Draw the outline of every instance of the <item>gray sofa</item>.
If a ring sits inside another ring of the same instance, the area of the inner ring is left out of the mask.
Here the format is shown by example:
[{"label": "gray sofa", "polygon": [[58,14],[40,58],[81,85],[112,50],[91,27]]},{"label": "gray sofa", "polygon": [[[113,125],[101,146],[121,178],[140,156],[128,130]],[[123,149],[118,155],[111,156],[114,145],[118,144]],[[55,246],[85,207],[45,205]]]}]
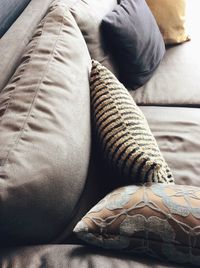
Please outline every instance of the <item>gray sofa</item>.
[{"label": "gray sofa", "polygon": [[[94,268],[99,267],[187,267],[182,265],[162,262],[145,256],[131,255],[116,252],[97,249],[83,243],[75,237],[72,231],[74,227],[83,215],[107,193],[118,186],[113,175],[105,166],[97,150],[91,134],[89,107],[89,91],[82,94],[79,87],[84,85],[87,90],[88,78],[86,73],[84,78],[74,85],[72,92],[78,90],[76,94],[69,98],[75,107],[74,111],[71,104],[66,109],[66,124],[69,124],[69,134],[74,129],[73,138],[83,135],[78,141],[84,148],[84,155],[81,150],[75,158],[79,161],[79,165],[69,162],[66,166],[73,169],[76,165],[77,172],[73,173],[69,172],[64,186],[52,183],[52,189],[45,191],[46,197],[42,199],[42,193],[38,196],[44,204],[50,198],[49,204],[43,210],[35,211],[39,206],[40,199],[34,201],[34,196],[26,206],[27,218],[20,222],[20,216],[22,204],[26,203],[26,195],[23,191],[13,192],[14,202],[7,205],[12,207],[12,213],[7,217],[14,223],[8,222],[8,230],[3,222],[4,210],[1,210],[0,221],[1,230],[0,247],[0,267],[4,268],[41,267],[90,267]],[[174,175],[176,184],[200,186],[199,178],[200,170],[200,86],[198,82],[200,71],[199,54],[200,40],[198,28],[200,21],[198,11],[198,0],[189,0],[188,5],[188,27],[191,37],[191,41],[177,46],[168,47],[163,60],[153,76],[147,84],[141,88],[130,92],[132,96],[144,113],[161,150]],[[32,0],[0,40],[0,91],[6,86],[20,62],[21,57],[38,24],[46,12],[52,0]],[[4,186],[4,173],[0,174],[0,191]],[[68,47],[72,52],[74,48],[73,39],[69,39]],[[77,1],[63,0],[69,8]],[[2,152],[4,152],[4,142],[10,138],[5,136],[1,141]],[[19,231],[8,234],[15,225],[19,227]],[[75,66],[69,55],[69,65],[78,70]],[[7,196],[1,195],[0,201],[3,205]],[[48,210],[56,210],[51,213],[47,213],[47,217],[41,213]],[[84,53],[84,48],[80,44],[79,53]],[[41,216],[41,221],[33,221],[36,216]],[[80,63],[89,66],[86,55],[85,61]],[[78,111],[84,116],[79,119]],[[45,178],[39,177],[45,185]],[[12,169],[11,174],[15,174],[16,170]],[[50,195],[61,195],[55,198]],[[70,134],[67,138],[70,144]],[[26,175],[31,170],[25,170]],[[18,205],[16,197],[20,200]],[[79,124],[77,128],[72,126]],[[73,150],[77,147],[69,147]],[[71,76],[70,72],[65,75]],[[13,212],[15,208],[17,215]],[[29,159],[27,154],[25,159]],[[86,125],[82,126],[83,121]]]}]

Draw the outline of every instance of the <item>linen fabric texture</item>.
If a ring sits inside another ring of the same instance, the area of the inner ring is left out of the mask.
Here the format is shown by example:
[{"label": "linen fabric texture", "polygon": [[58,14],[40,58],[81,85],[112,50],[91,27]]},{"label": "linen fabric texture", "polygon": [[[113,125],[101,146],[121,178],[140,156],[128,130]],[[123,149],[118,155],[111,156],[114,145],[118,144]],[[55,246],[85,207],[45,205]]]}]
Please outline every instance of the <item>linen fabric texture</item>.
[{"label": "linen fabric texture", "polygon": [[173,183],[174,181],[172,174],[158,147],[157,143],[148,125],[148,123],[143,113],[135,103],[128,91],[117,79],[112,73],[98,62],[93,60],[92,63],[92,68],[90,76],[91,100],[91,107],[93,122],[96,134],[96,138],[105,161],[109,163],[111,168],[116,171],[122,179],[123,183],[144,182],[150,181],[153,182],[158,182]]},{"label": "linen fabric texture", "polygon": [[114,73],[117,74],[117,66],[115,65],[110,53],[105,47],[105,43],[102,37],[101,26],[102,21],[105,16],[115,8],[117,4],[117,0],[81,0],[76,2],[70,7],[70,11],[74,17],[82,33],[88,48],[91,58],[92,58],[98,61]]},{"label": "linen fabric texture", "polygon": [[63,231],[70,221],[85,184],[88,169],[90,150],[90,103],[88,74],[91,67],[91,60],[83,37],[73,17],[62,1],[56,1],[50,8],[26,48],[18,68],[8,84],[3,90],[0,96],[0,207],[0,245],[21,244],[44,243],[53,239]]},{"label": "linen fabric texture", "polygon": [[163,39],[155,19],[145,1],[146,0],[122,0],[119,5],[116,6],[114,10],[105,16],[102,22],[102,34],[109,51],[111,52],[118,68],[119,74],[119,79],[124,85],[130,89],[135,89],[145,84],[151,77],[165,54],[165,47]]},{"label": "linen fabric texture", "polygon": [[74,231],[79,238],[90,244],[107,249],[112,249],[124,251],[130,254],[140,253],[149,255],[149,256],[167,261],[173,261],[183,264],[188,263],[199,266],[200,260],[200,187],[181,185],[174,185],[158,184],[154,184],[138,185],[132,185],[119,188],[108,194],[95,206],[89,211],[75,227]]},{"label": "linen fabric texture", "polygon": [[[0,40],[0,93],[7,84],[14,73],[19,64],[21,58],[26,47],[34,33],[38,25],[44,17],[49,7],[52,0],[45,0],[41,1],[37,0],[35,1],[30,1],[30,2],[25,9],[15,21],[11,26],[8,31],[4,34]],[[9,4],[11,1],[5,1]]]},{"label": "linen fabric texture", "polygon": [[160,30],[163,36],[166,45],[173,44],[177,44],[190,40],[190,38],[187,33],[186,28],[186,0],[175,0],[177,1],[171,0],[146,0],[146,1],[152,12],[158,24]]}]

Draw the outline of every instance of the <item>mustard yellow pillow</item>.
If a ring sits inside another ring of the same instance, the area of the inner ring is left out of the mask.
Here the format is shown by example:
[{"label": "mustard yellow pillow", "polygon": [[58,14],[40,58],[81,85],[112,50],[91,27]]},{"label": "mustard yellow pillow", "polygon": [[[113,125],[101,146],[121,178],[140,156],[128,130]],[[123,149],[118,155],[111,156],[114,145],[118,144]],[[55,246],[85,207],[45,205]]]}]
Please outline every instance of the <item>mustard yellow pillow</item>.
[{"label": "mustard yellow pillow", "polygon": [[186,31],[185,22],[186,0],[146,0],[146,1],[154,16],[157,22],[164,39],[166,45],[167,44],[176,44],[184,42],[190,40],[190,39]]}]

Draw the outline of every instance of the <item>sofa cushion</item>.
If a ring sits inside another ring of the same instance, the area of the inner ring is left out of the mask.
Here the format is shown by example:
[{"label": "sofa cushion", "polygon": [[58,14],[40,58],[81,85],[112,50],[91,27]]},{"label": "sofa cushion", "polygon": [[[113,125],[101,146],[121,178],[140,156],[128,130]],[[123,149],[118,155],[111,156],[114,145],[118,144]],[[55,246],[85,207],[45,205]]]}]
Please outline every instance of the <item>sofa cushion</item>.
[{"label": "sofa cushion", "polygon": [[113,170],[117,171],[120,175],[123,183],[128,182],[144,182],[148,181],[161,182],[165,182],[169,183],[173,182],[173,176],[159,149],[155,139],[150,130],[146,119],[140,109],[135,103],[127,90],[115,77],[109,70],[96,61],[93,61],[90,78],[92,114],[95,130],[96,128],[97,138],[103,155],[106,161],[108,161]]},{"label": "sofa cushion", "polygon": [[122,0],[119,5],[117,5],[113,11],[106,15],[102,22],[102,26],[103,36],[110,50],[114,57],[119,70],[119,80],[127,87],[131,89],[137,88],[145,84],[151,77],[158,66],[165,52],[165,47],[164,42],[154,18],[145,1],[146,0]]},{"label": "sofa cushion", "polygon": [[200,187],[174,185],[154,184],[138,186],[134,185],[119,188],[110,193],[88,212],[76,226],[74,230],[78,237],[93,245],[109,249],[123,250],[132,254],[135,252],[139,252],[161,259],[172,261],[179,263],[190,263],[194,265],[199,265],[200,261],[200,235],[199,231],[200,225]]},{"label": "sofa cushion", "polygon": [[200,181],[199,177],[200,171],[200,160],[199,156],[200,148],[200,123],[199,108],[170,107],[144,106],[140,106],[140,108],[144,114],[147,119],[152,132],[156,140],[163,155],[171,169],[177,184],[190,185],[200,186]]},{"label": "sofa cushion", "polygon": [[163,59],[151,79],[141,88],[130,92],[137,104],[144,105],[156,105],[187,106],[200,107],[200,85],[198,82],[200,70],[200,64],[199,60],[200,56],[200,37],[199,32],[200,18],[198,10],[199,10],[199,2],[195,0],[187,0],[188,12],[188,27],[191,37],[191,41],[182,44],[177,46],[172,46],[167,49]]},{"label": "sofa cushion", "polygon": [[[30,40],[38,24],[45,14],[47,10],[49,5],[52,0],[45,0],[41,1],[39,0],[35,0],[30,2],[26,8],[16,20],[9,29],[3,36],[0,40],[0,92],[6,85],[16,69],[19,63],[21,57],[26,46]],[[11,1],[7,1],[8,4]]]},{"label": "sofa cushion", "polygon": [[115,66],[113,61],[111,60],[110,55],[106,49],[103,41],[100,27],[102,20],[106,14],[113,10],[117,4],[117,0],[79,0],[73,5],[71,5],[70,10],[74,17],[83,35],[88,47],[90,54],[92,58],[100,62],[115,74],[118,72]]},{"label": "sofa cushion", "polygon": [[[16,268],[27,267],[42,268],[40,267],[63,268],[76,268],[80,266],[83,268],[100,268],[98,267],[109,268],[113,267],[118,268],[128,268],[132,267],[147,268],[151,267],[158,268],[180,268],[180,265],[164,262],[150,258],[146,258],[144,255],[140,256],[131,256],[118,252],[117,253],[112,251],[102,250],[89,246],[74,245],[70,244],[56,245],[52,245],[48,245],[32,246],[13,248],[8,248],[0,249],[0,267],[8,268],[9,267]],[[188,268],[188,266],[186,267],[181,264],[181,268]]]},{"label": "sofa cushion", "polygon": [[5,0],[1,0],[0,3],[0,39],[3,35],[17,18],[24,9],[28,4],[31,1],[29,0],[8,0],[10,1]]},{"label": "sofa cushion", "polygon": [[46,17],[42,21],[24,52],[21,62],[10,82],[3,90],[0,96],[0,204],[0,245],[8,244],[41,243],[55,238],[64,228],[69,223],[84,186],[87,174],[90,150],[90,123],[89,84],[88,77],[91,66],[89,54],[85,42],[73,17],[66,7],[63,1],[56,1],[49,10]]},{"label": "sofa cushion", "polygon": [[186,31],[185,25],[186,2],[188,0],[175,0],[177,1],[171,0],[146,0],[147,3],[156,19],[157,22],[164,39],[166,45],[167,44],[176,44],[184,42],[189,40],[189,37]]}]

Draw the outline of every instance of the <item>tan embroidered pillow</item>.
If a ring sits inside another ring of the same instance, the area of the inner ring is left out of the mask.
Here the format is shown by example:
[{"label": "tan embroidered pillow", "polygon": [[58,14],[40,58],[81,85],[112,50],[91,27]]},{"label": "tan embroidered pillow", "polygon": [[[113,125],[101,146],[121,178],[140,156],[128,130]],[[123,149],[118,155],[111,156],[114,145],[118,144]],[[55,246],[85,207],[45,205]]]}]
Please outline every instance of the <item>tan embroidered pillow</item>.
[{"label": "tan embroidered pillow", "polygon": [[184,42],[190,40],[190,39],[186,31],[185,23],[186,9],[186,0],[146,0],[146,1],[152,12],[157,22],[164,39],[166,45],[167,44],[175,44]]},{"label": "tan embroidered pillow", "polygon": [[104,157],[111,167],[120,174],[123,179],[123,183],[144,182],[150,181],[153,182],[158,182],[173,183],[174,181],[172,174],[159,149],[156,141],[149,127],[145,116],[136,104],[126,88],[122,85],[112,73],[97,61],[93,61],[90,79],[91,99],[91,108],[94,127],[96,130],[96,137]]},{"label": "tan embroidered pillow", "polygon": [[90,244],[108,249],[122,250],[134,254],[136,253],[145,254],[167,261],[174,261],[178,263],[188,263],[196,265],[200,265],[200,188],[183,185],[173,185],[159,184],[155,183],[141,186],[132,185],[117,189],[109,194],[90,210],[76,226],[74,230],[78,237]]}]

